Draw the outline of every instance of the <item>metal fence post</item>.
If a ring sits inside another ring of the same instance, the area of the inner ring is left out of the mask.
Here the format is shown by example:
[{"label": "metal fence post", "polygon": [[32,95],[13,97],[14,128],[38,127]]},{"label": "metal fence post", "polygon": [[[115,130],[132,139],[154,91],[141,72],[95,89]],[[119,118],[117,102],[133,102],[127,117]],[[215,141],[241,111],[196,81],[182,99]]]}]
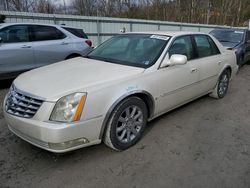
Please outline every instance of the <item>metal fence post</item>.
[{"label": "metal fence post", "polygon": [[96,24],[97,22],[97,41],[98,45],[100,45],[102,41],[101,36],[101,24],[99,19],[98,18]]},{"label": "metal fence post", "polygon": [[133,30],[133,24],[134,23],[130,22],[130,32],[134,31]]},{"label": "metal fence post", "polygon": [[55,14],[53,14],[53,18],[54,24],[58,24],[56,22],[56,18]]}]

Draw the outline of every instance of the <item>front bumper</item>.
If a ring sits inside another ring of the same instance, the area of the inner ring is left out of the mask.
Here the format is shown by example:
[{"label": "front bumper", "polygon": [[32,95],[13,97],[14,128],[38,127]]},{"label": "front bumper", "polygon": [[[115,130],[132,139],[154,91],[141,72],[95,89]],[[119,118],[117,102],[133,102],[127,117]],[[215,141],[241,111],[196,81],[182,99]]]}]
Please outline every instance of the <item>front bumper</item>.
[{"label": "front bumper", "polygon": [[43,109],[46,109],[46,102],[39,110],[34,118],[29,119],[15,116],[10,114],[6,112],[4,107],[4,113],[5,119],[10,130],[15,134],[24,140],[36,146],[49,151],[57,153],[62,153],[88,146],[101,143],[99,136],[103,120],[102,116],[90,119],[91,120],[80,121],[76,123],[60,123],[43,120],[38,120],[38,116],[42,116],[41,111],[44,113]]}]

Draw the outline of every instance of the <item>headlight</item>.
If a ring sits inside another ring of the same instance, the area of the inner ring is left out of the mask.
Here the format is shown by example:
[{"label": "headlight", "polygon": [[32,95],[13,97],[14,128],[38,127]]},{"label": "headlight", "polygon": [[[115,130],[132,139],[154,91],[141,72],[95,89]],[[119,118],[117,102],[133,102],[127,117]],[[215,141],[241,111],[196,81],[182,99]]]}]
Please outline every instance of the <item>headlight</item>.
[{"label": "headlight", "polygon": [[77,121],[80,119],[81,115],[86,99],[87,94],[85,93],[74,93],[61,98],[57,102],[50,117],[51,122],[52,121],[67,122],[72,122]]}]

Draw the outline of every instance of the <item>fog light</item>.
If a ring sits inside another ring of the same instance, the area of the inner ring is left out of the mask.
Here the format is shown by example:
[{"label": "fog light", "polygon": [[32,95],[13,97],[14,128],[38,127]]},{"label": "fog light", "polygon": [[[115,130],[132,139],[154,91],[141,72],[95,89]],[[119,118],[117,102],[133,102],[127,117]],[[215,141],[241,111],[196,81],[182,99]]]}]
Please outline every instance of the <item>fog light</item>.
[{"label": "fog light", "polygon": [[88,139],[84,138],[81,138],[77,139],[65,142],[59,143],[48,143],[49,147],[49,148],[57,150],[62,150],[74,147],[88,143],[89,143]]}]

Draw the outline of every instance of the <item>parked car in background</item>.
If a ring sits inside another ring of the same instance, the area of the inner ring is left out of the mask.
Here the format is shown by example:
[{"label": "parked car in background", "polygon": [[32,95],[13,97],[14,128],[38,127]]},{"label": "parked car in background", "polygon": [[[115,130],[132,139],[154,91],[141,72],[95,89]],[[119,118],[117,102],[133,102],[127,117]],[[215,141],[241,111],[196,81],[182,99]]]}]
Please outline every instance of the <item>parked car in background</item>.
[{"label": "parked car in background", "polygon": [[250,61],[250,31],[247,29],[214,29],[209,33],[219,40],[222,44],[224,46],[229,49],[235,50],[235,51],[237,58],[237,63],[240,67],[241,66],[247,62]]},{"label": "parked car in background", "polygon": [[139,141],[142,136],[147,122],[167,112],[199,97],[208,94],[216,98],[221,98],[226,95],[230,80],[238,70],[235,53],[231,50],[227,50],[215,39],[207,34],[188,32],[147,32],[143,33],[132,33],[117,35],[96,48],[84,58],[76,58],[30,71],[19,76],[13,83],[10,90],[5,99],[3,108],[5,118],[10,130],[23,139],[39,147],[49,151],[60,153],[99,143],[104,141],[106,145],[116,150],[125,150]]},{"label": "parked car in background", "polygon": [[25,71],[67,59],[79,56],[82,56],[92,50],[91,46],[92,44],[89,39],[80,37],[73,34],[60,26],[54,25],[26,23],[8,23],[0,25],[0,80],[5,79],[12,78]]}]

